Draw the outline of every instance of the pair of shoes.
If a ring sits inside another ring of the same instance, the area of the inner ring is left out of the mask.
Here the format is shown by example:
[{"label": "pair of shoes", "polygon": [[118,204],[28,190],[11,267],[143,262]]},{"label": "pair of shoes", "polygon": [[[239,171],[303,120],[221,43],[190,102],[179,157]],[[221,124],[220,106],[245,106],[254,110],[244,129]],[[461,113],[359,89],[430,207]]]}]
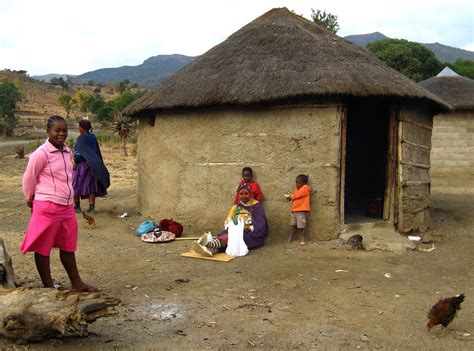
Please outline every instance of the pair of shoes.
[{"label": "pair of shoes", "polygon": [[213,255],[213,254],[206,246],[200,245],[196,240],[192,245],[192,250],[199,254],[203,256],[210,257],[214,256]]},{"label": "pair of shoes", "polygon": [[75,213],[81,213],[82,211],[80,206],[76,206],[75,204],[74,209]]},{"label": "pair of shoes", "polygon": [[95,208],[95,206],[89,206],[89,208],[86,212],[90,214],[94,214],[96,213]]},{"label": "pair of shoes", "polygon": [[202,246],[206,246],[212,239],[212,236],[210,232],[206,233],[204,233],[197,241],[198,244]]}]

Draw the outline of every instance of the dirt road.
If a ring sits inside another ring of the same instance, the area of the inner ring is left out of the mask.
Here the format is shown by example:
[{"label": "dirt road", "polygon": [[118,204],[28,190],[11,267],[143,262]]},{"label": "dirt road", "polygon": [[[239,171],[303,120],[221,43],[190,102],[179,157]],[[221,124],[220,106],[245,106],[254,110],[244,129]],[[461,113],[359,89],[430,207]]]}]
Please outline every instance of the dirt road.
[{"label": "dirt road", "polygon": [[[187,240],[165,244],[145,244],[133,235],[133,229],[144,219],[135,209],[136,158],[120,156],[120,148],[102,147],[112,177],[109,197],[97,201],[96,230],[86,229],[81,217],[78,262],[84,280],[121,299],[123,304],[117,317],[96,322],[90,328],[90,337],[47,341],[41,344],[19,345],[0,339],[0,350],[80,350],[241,349],[312,349],[337,350],[342,349],[465,350],[474,349],[474,275],[473,271],[474,233],[474,171],[437,170],[433,171],[432,204],[433,228],[431,232],[436,249],[431,252],[412,251],[401,253],[349,251],[327,242],[311,242],[305,247],[285,243],[285,229],[271,228],[271,237],[264,248],[228,263],[211,262],[180,257],[192,245]],[[21,176],[27,161],[14,159],[12,148],[1,148],[0,153],[0,233],[13,259],[19,283],[31,287],[41,286],[31,254],[24,256],[18,251],[30,215],[21,196]],[[466,293],[466,301],[444,338],[437,327],[429,333],[425,329],[427,311],[441,296],[450,296],[459,293]],[[53,276],[65,286],[69,283],[55,251],[53,257]],[[117,216],[127,211],[130,216],[120,220]],[[201,233],[184,233],[191,236]],[[228,209],[223,209],[223,219]]]}]

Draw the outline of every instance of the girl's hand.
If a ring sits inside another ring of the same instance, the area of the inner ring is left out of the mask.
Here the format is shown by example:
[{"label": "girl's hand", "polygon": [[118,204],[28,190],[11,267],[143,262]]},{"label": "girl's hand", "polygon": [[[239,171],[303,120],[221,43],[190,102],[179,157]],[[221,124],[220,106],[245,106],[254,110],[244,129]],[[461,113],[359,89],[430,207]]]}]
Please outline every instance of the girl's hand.
[{"label": "girl's hand", "polygon": [[32,208],[33,204],[33,200],[27,200],[26,203],[29,208]]}]

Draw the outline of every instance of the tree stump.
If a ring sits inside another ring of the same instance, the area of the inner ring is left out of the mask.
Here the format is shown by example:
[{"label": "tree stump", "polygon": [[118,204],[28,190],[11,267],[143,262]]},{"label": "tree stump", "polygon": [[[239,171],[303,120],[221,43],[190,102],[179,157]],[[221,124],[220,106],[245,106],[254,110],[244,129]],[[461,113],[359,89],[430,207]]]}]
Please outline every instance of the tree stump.
[{"label": "tree stump", "polygon": [[31,289],[20,288],[12,290],[0,290],[0,335],[9,338],[27,341],[37,341],[51,337],[66,336],[88,336],[88,325],[99,318],[111,316],[118,313],[114,307],[121,301],[99,292],[90,293],[86,292],[79,293],[67,291],[59,291],[55,289],[39,288]]},{"label": "tree stump", "polygon": [[0,288],[2,287],[8,289],[14,289],[15,287],[13,267],[11,257],[7,253],[3,241],[0,237]]}]

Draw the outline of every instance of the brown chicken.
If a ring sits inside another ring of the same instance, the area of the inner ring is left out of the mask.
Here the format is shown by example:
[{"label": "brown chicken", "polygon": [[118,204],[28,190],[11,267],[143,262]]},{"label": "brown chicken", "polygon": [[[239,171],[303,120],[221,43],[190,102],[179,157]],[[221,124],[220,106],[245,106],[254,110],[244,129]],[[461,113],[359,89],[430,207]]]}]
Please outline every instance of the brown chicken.
[{"label": "brown chicken", "polygon": [[465,295],[461,294],[456,296],[448,298],[440,299],[431,309],[428,314],[428,319],[427,328],[429,332],[432,327],[441,324],[443,328],[443,336],[445,331],[445,330],[451,321],[455,318],[457,310],[461,309],[460,305],[464,301]]},{"label": "brown chicken", "polygon": [[90,229],[94,229],[96,227],[96,223],[94,218],[83,211],[82,213],[84,218],[86,221],[89,228]]}]

